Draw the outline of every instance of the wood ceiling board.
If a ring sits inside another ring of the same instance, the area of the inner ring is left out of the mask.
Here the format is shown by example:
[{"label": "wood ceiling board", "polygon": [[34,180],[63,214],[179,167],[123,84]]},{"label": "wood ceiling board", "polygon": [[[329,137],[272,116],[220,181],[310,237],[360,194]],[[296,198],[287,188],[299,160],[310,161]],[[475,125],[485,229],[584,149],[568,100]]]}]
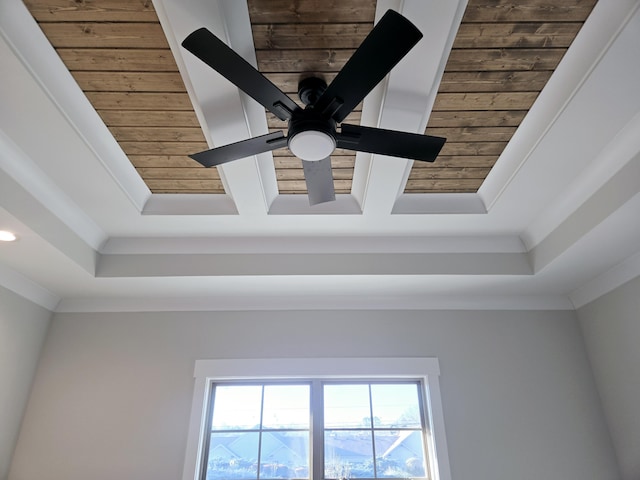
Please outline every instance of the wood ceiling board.
[{"label": "wood ceiling board", "polygon": [[[482,183],[480,178],[465,178],[466,174],[480,175],[495,162],[564,55],[595,4],[597,0],[565,0],[554,2],[546,0],[533,0],[517,3],[505,0],[470,0],[457,33],[443,75],[425,134],[446,137],[447,141],[436,161],[430,165],[414,161],[405,189],[406,193],[476,192]],[[459,178],[452,178],[451,168],[461,169]]]},{"label": "wood ceiling board", "polygon": [[113,75],[113,72],[105,71],[74,71],[74,77],[79,85],[85,92],[92,91],[129,92],[160,92],[183,93],[185,92],[182,78],[178,72],[121,72],[117,75]]},{"label": "wood ceiling board", "polygon": [[[298,82],[303,78],[315,75],[330,83],[372,29],[375,16],[376,1],[372,0],[340,1],[305,0],[295,1],[249,0],[248,4],[257,61],[259,70],[283,91],[291,96],[302,106],[297,96]],[[293,158],[285,165],[277,159],[290,157],[291,153],[284,148],[273,152],[279,193],[307,194],[301,160]],[[336,193],[350,193],[355,161],[355,152],[337,149],[332,156],[332,169]],[[287,131],[287,124],[268,113],[267,120],[269,131]],[[345,123],[360,124],[361,108],[359,104],[351,115],[345,119]]]},{"label": "wood ceiling board", "polygon": [[548,47],[563,48],[568,48],[581,27],[582,22],[557,22],[551,23],[527,21],[521,22],[489,23],[462,23],[459,28],[452,49],[473,48],[544,48]]},{"label": "wood ceiling board", "polygon": [[584,22],[591,12],[596,2],[595,0],[528,0],[524,2],[515,2],[511,0],[471,0],[468,4],[463,19],[463,23],[473,23],[484,22],[488,23],[499,22]]},{"label": "wood ceiling board", "polygon": [[144,155],[130,154],[129,158],[135,168],[158,168],[162,167],[167,168],[192,168],[192,160],[187,157],[175,155],[176,156],[168,155]]},{"label": "wood ceiling board", "polygon": [[[281,194],[297,194],[306,193],[306,184],[304,180],[278,180],[279,189]],[[334,189],[336,194],[345,193],[349,193],[351,188],[351,180],[340,180],[334,178]]]},{"label": "wood ceiling board", "polygon": [[[167,141],[158,142],[121,141],[120,144],[125,153],[136,155],[181,155],[186,148],[190,151],[202,151],[208,148],[206,142],[165,142]],[[204,168],[199,163],[194,169]]]},{"label": "wood ceiling board", "polygon": [[[302,170],[298,168],[281,168],[277,170],[277,176],[278,180],[304,180],[304,175]],[[333,176],[335,180],[350,180],[353,174],[353,168],[337,168],[333,167]]]},{"label": "wood ceiling board", "polygon": [[[286,157],[297,158],[291,153],[289,149],[284,148],[278,149],[273,151],[273,155],[276,157]],[[353,156],[353,152],[349,150],[338,148],[336,148],[332,157],[333,158],[334,156],[339,157]]]},{"label": "wood ceiling board", "polygon": [[503,110],[481,111],[446,111],[444,110],[432,112],[429,119],[429,125],[435,128],[441,127],[486,126],[518,126],[528,111],[527,110]]},{"label": "wood ceiling board", "polygon": [[285,50],[261,50],[256,52],[259,67],[261,72],[268,73],[288,73],[293,72],[303,75],[307,75],[315,73],[331,72],[332,73],[340,71],[344,65],[351,57],[355,51],[354,49],[339,50],[337,49],[316,49],[312,50],[304,49],[287,49]]},{"label": "wood ceiling board", "polygon": [[547,82],[551,74],[550,71],[469,71],[464,72],[459,71],[455,72],[445,72],[440,84],[439,91],[443,93],[470,92],[493,92],[498,91],[505,92],[514,91],[541,90]]},{"label": "wood ceiling board", "polygon": [[[351,155],[332,155],[331,160],[333,168],[344,168],[353,169],[355,165],[355,158]],[[294,168],[298,168],[300,160],[298,158],[291,156],[274,156],[274,163],[276,168],[289,169]]]},{"label": "wood ceiling board", "polygon": [[169,48],[160,23],[118,22],[64,22],[46,23],[42,21],[40,26],[50,42],[60,48],[131,48],[132,44],[139,48]]},{"label": "wood ceiling board", "polygon": [[441,154],[438,158],[438,163],[437,165],[427,162],[415,162],[413,166],[413,170],[428,169],[430,170],[440,168],[444,169],[451,168],[491,168],[495,163],[499,155],[471,155],[467,156],[461,155],[451,155],[449,156]]},{"label": "wood ceiling board", "polygon": [[[265,73],[263,72],[266,78],[267,78],[275,84],[284,92],[292,96],[295,101],[298,97],[297,96],[298,84],[301,78],[301,74],[296,72],[290,73]],[[325,81],[329,83],[335,78],[336,74],[335,72],[323,72],[322,75]]]},{"label": "wood ceiling board", "polygon": [[140,111],[130,110],[126,111],[108,110],[103,110],[99,113],[105,122],[115,127],[120,126],[137,126],[144,125],[162,127],[199,127],[199,123],[191,111]]},{"label": "wood ceiling board", "polygon": [[313,23],[327,24],[338,23],[374,23],[376,0],[298,0],[294,1],[288,0],[248,0],[250,18],[254,24]]},{"label": "wood ceiling board", "polygon": [[120,48],[116,49],[106,48],[93,48],[81,49],[57,48],[58,53],[71,72],[80,71],[92,71],[117,73],[122,72],[177,72],[174,59],[169,49],[146,49]]},{"label": "wood ceiling board", "polygon": [[38,22],[157,22],[157,17],[151,0],[101,0],[97,2],[81,0],[77,1],[71,0],[25,0],[24,2],[30,12]]},{"label": "wood ceiling board", "polygon": [[[208,148],[191,103],[151,1],[103,0],[99,2],[52,0],[27,0],[25,4],[85,94],[153,193],[225,193],[217,169],[206,169],[186,156]],[[154,165],[146,168],[140,165]]]},{"label": "wood ceiling board", "polygon": [[87,91],[86,95],[98,112],[102,110],[133,111],[175,111],[192,112],[192,105],[188,96],[186,93],[143,92],[105,92]]},{"label": "wood ceiling board", "polygon": [[482,183],[483,179],[446,179],[438,178],[429,180],[419,179],[409,179],[405,188],[405,191],[409,193],[420,193],[425,187],[438,193],[465,193],[472,189],[477,189]]},{"label": "wood ceiling board", "polygon": [[364,40],[371,29],[368,20],[362,23],[335,23],[275,24],[253,24],[253,31],[254,45],[257,50],[280,49],[306,49],[310,48],[325,49],[356,49]]},{"label": "wood ceiling board", "polygon": [[202,133],[200,127],[136,127],[128,126],[126,127],[112,127],[111,131],[116,139],[120,141],[159,142],[196,142],[201,141]]}]

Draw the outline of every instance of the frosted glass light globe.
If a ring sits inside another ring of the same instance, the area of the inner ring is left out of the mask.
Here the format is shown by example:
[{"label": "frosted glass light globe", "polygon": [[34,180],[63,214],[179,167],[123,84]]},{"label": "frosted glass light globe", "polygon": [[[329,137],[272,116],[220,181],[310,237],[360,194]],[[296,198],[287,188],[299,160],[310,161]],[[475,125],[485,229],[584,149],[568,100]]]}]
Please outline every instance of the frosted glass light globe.
[{"label": "frosted glass light globe", "polygon": [[329,135],[323,132],[312,130],[308,130],[296,134],[289,140],[289,148],[294,155],[303,160],[310,161],[318,161],[323,159],[329,157],[334,150],[336,146],[335,140]]}]

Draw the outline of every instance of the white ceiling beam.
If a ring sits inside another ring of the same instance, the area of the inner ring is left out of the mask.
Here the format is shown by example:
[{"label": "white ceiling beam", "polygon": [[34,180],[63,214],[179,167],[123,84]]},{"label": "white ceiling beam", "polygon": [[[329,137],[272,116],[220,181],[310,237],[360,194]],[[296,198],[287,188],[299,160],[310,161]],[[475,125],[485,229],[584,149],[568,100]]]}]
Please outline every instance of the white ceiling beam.
[{"label": "white ceiling beam", "polygon": [[[455,2],[427,2],[419,0],[406,0],[399,5],[394,0],[379,1],[376,14],[379,19],[389,7],[396,9],[411,21],[425,36],[392,71],[387,79],[382,106],[375,126],[381,128],[416,133],[424,132],[435,98],[445,64],[466,4],[466,0]],[[354,194],[361,195],[360,202],[366,215],[388,215],[392,212],[395,202],[402,193],[413,161],[377,155],[373,155],[370,162],[358,162],[354,176]],[[363,111],[363,116],[367,120],[368,112]],[[375,101],[375,91],[371,100]],[[366,100],[364,109],[368,108]],[[360,185],[366,181],[364,188]]]},{"label": "white ceiling beam", "polygon": [[[264,108],[242,93],[233,84],[181,47],[181,41],[198,28],[205,27],[224,41],[254,67],[256,63],[247,4],[243,2],[225,0],[209,1],[201,0],[189,2],[189,8],[185,8],[185,3],[177,0],[155,0],[154,5],[184,79],[196,113],[202,125],[205,136],[211,148],[237,142],[268,132]],[[233,198],[239,215],[266,215],[269,206],[277,193],[275,174],[270,155],[264,154],[228,163],[218,168],[226,191]]]}]

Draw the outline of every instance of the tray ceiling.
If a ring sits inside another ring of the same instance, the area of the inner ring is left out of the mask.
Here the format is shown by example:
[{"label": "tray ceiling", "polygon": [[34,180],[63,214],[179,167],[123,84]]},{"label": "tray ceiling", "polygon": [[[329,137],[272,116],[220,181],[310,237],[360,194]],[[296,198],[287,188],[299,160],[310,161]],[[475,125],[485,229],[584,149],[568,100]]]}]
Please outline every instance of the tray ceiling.
[{"label": "tray ceiling", "polygon": [[[415,132],[450,127],[448,147],[467,145],[471,153],[445,154],[417,180],[434,182],[443,192],[447,173],[460,184],[471,168],[490,170],[480,187],[467,193],[412,193],[412,161],[358,154],[351,173],[343,166],[352,191],[327,204],[310,207],[305,195],[285,194],[286,176],[295,176],[296,161],[287,166],[267,153],[208,171],[186,157],[189,152],[268,132],[268,118],[263,107],[240,94],[236,88],[197,59],[182,53],[178,42],[204,25],[252,62],[282,55],[268,50],[288,45],[303,58],[301,44],[326,30],[343,43],[335,48],[309,49],[312,54],[347,58],[374,21],[347,25],[354,15],[346,11],[322,26],[298,21],[314,3],[268,1],[278,16],[258,22],[254,10],[265,16],[266,9],[235,0],[71,1],[0,1],[0,52],[4,65],[0,115],[0,227],[16,232],[19,241],[0,247],[0,284],[54,311],[140,311],[169,309],[328,308],[577,308],[637,274],[640,225],[637,221],[640,162],[640,65],[634,61],[640,22],[639,0],[584,2],[427,2],[423,0],[377,0],[374,19],[396,7],[425,33],[424,39],[363,102],[360,120],[367,125]],[[312,68],[308,64],[296,72],[266,72],[293,94],[298,78]],[[180,194],[167,186],[214,188],[217,180],[220,194]],[[366,9],[372,3],[336,2],[334,8]],[[147,154],[121,150],[134,144],[158,149]],[[171,175],[189,172],[220,177],[180,178]],[[99,108],[98,99],[119,99],[112,108]],[[480,63],[480,52],[493,52]],[[481,149],[498,146],[496,154]]]}]

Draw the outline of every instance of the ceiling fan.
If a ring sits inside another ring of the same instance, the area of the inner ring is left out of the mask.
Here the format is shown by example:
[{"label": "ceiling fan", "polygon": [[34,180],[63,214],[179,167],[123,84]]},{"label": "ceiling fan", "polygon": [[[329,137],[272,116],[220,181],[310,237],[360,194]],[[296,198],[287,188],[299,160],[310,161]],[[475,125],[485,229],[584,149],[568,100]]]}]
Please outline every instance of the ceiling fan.
[{"label": "ceiling fan", "polygon": [[183,41],[182,46],[231,82],[279,118],[288,121],[288,136],[280,131],[229,144],[189,156],[207,168],[287,146],[302,162],[310,205],[335,200],[330,154],[337,148],[431,162],[435,160],[445,142],[445,138],[340,123],[412,48],[422,37],[422,33],[407,19],[391,9],[383,16],[333,80],[328,86],[323,79],[315,77],[305,78],[299,82],[298,94],[305,108],[301,108],[288,96],[250,64],[206,28],[197,29]]}]

